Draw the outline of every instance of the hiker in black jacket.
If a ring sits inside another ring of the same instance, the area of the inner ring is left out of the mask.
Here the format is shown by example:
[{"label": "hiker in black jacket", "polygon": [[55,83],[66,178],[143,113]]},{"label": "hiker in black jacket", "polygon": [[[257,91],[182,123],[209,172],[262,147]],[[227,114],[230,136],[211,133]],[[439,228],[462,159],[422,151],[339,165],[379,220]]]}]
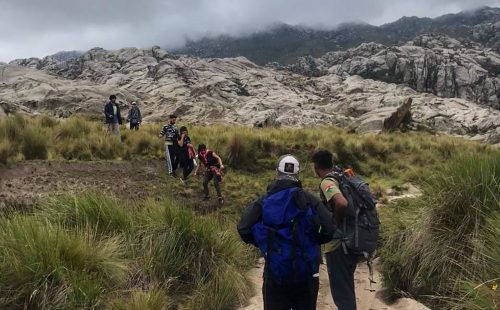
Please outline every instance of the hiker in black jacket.
[{"label": "hiker in black jacket", "polygon": [[[264,269],[263,297],[265,310],[315,310],[319,283],[319,265],[321,258],[319,245],[331,241],[333,234],[333,227],[331,214],[321,202],[313,195],[303,190],[301,183],[298,178],[299,164],[296,158],[290,155],[286,155],[281,158],[278,164],[276,180],[267,187],[267,194],[253,202],[244,212],[237,227],[239,234],[244,242],[258,246],[265,256],[266,264]],[[307,271],[300,274],[298,270]],[[299,214],[294,217],[289,214]],[[307,267],[300,268],[301,264]]]},{"label": "hiker in black jacket", "polygon": [[179,150],[178,141],[180,136],[177,128],[175,125],[177,119],[177,115],[170,115],[168,124],[164,125],[158,137],[165,137],[165,156],[167,167],[168,172],[171,177],[175,177],[177,176],[175,172],[179,164],[178,148]]},{"label": "hiker in black jacket", "polygon": [[107,126],[107,134],[112,133],[120,136],[120,127],[118,126],[122,124],[122,118],[120,113],[120,109],[116,101],[116,95],[110,95],[109,100],[105,106],[104,110],[105,118],[105,123]]},{"label": "hiker in black jacket", "polygon": [[142,121],[141,113],[139,108],[138,107],[136,102],[132,102],[132,106],[128,114],[127,121],[130,122],[130,130],[134,130],[132,129],[138,130],[140,125]]}]

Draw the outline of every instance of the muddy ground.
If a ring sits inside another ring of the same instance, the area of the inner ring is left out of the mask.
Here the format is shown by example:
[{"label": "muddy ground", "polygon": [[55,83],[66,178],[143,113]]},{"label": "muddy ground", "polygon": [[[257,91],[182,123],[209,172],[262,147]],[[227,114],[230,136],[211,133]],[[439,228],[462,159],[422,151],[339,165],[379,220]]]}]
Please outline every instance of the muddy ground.
[{"label": "muddy ground", "polygon": [[15,206],[25,208],[31,207],[37,200],[50,194],[71,192],[76,193],[86,190],[96,189],[110,193],[119,198],[133,200],[146,198],[154,195],[161,194],[165,170],[163,161],[92,162],[52,161],[25,161],[0,169],[0,208],[7,206]]}]

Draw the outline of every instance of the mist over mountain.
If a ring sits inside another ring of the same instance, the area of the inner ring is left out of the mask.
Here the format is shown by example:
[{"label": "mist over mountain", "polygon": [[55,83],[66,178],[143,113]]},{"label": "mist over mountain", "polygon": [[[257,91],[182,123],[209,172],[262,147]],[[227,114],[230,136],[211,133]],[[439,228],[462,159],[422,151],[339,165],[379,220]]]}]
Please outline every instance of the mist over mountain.
[{"label": "mist over mountain", "polygon": [[404,17],[394,22],[378,26],[359,23],[343,24],[332,30],[313,29],[308,27],[283,24],[277,24],[265,31],[239,37],[225,35],[193,41],[188,41],[184,48],[171,51],[175,53],[206,58],[218,58],[243,56],[256,63],[262,65],[272,62],[278,62],[282,64],[292,64],[299,56],[309,56],[318,57],[328,52],[343,50],[354,47],[366,42],[373,42],[388,45],[399,44],[408,41],[421,34],[429,33],[442,34],[461,41],[472,41],[500,52],[500,8],[484,7],[477,10],[445,15],[435,18]]}]

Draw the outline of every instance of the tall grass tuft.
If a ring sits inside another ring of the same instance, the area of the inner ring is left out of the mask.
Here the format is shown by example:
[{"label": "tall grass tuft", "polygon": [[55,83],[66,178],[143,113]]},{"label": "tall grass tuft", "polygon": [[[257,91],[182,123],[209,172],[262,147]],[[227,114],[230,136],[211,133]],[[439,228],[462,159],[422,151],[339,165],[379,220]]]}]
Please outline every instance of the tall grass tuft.
[{"label": "tall grass tuft", "polygon": [[51,223],[60,225],[71,230],[81,227],[91,227],[96,234],[100,236],[115,235],[124,235],[129,236],[133,234],[134,229],[132,212],[126,208],[129,206],[121,203],[117,199],[98,192],[86,192],[77,196],[66,194],[46,199],[40,206],[39,215]]},{"label": "tall grass tuft", "polygon": [[37,209],[28,214],[10,214],[8,218],[0,218],[0,308],[36,308],[75,309],[100,308],[127,309],[164,309],[168,307],[185,307],[199,309],[225,309],[245,303],[251,287],[243,275],[255,258],[244,246],[234,232],[223,229],[227,225],[214,217],[199,217],[188,209],[179,207],[171,198],[160,201],[149,201],[136,205],[126,204],[102,194],[91,192],[78,195],[60,195],[40,203]]},{"label": "tall grass tuft", "polygon": [[231,136],[227,144],[226,149],[227,163],[233,168],[237,169],[241,169],[254,170],[256,165],[257,154],[258,150],[254,142],[253,146],[252,144],[253,140],[251,136],[236,133],[232,136]]},{"label": "tall grass tuft", "polygon": [[90,123],[79,117],[73,117],[75,118],[70,118],[61,123],[56,129],[55,134],[55,140],[60,141],[68,140],[73,139],[79,139],[87,136],[91,132],[91,128]]},{"label": "tall grass tuft", "polygon": [[[204,302],[209,299],[218,304],[220,308],[204,308],[208,309],[225,309],[237,303],[243,302],[248,296],[240,292],[247,292],[250,287],[248,283],[242,280],[241,271],[251,264],[254,258],[233,233],[221,229],[220,223],[212,218],[199,218],[192,211],[180,208],[170,203],[161,205],[151,202],[147,205],[142,220],[143,224],[143,232],[141,238],[144,242],[142,251],[145,256],[146,273],[157,282],[171,282],[176,294],[187,293],[192,296],[198,291],[211,297],[204,298],[198,297],[190,301],[190,305],[195,308],[203,308]],[[217,290],[221,288],[214,283],[228,284],[222,294]],[[220,269],[233,270],[224,274]]]},{"label": "tall grass tuft", "polygon": [[58,123],[59,122],[55,119],[47,115],[42,115],[36,118],[37,121],[43,129],[44,128],[54,128]]},{"label": "tall grass tuft", "polygon": [[9,163],[9,159],[14,156],[17,152],[14,145],[8,140],[6,139],[4,140],[0,140],[0,163],[1,165],[5,165]]},{"label": "tall grass tuft", "polygon": [[26,160],[43,159],[47,159],[48,155],[48,139],[45,132],[30,127],[25,130],[22,135],[21,151],[23,155]]},{"label": "tall grass tuft", "polygon": [[164,291],[158,288],[151,288],[146,290],[142,289],[135,290],[129,293],[127,297],[120,296],[113,300],[107,303],[107,308],[117,310],[164,310],[169,308],[172,304],[169,300]]},{"label": "tall grass tuft", "polygon": [[120,240],[115,238],[96,240],[93,231],[82,228],[71,232],[66,232],[55,226],[31,216],[15,216],[10,219],[1,219],[0,230],[0,255],[2,259],[0,263],[0,307],[5,309],[16,308],[91,308],[100,305],[101,295],[106,291],[125,282],[127,274],[127,267],[122,257]]},{"label": "tall grass tuft", "polygon": [[[399,202],[396,206],[385,210],[385,216],[392,219],[384,226],[383,235],[385,241],[382,251],[382,257],[384,261],[384,280],[389,287],[405,291],[416,296],[434,296],[432,302],[444,303],[448,307],[452,307],[451,303],[455,298],[459,298],[475,284],[488,283],[500,277],[498,262],[500,255],[500,242],[490,242],[492,238],[498,240],[497,232],[490,223],[498,224],[500,213],[500,158],[497,153],[464,156],[454,159],[441,171],[431,176],[424,187],[422,196],[412,200]],[[470,293],[460,302],[463,304],[475,295]]]}]

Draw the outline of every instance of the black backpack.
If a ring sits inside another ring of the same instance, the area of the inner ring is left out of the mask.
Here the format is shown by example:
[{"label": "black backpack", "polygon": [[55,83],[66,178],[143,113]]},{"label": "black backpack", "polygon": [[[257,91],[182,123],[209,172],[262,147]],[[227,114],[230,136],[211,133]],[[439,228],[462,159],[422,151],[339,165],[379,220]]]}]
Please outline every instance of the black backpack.
[{"label": "black backpack", "polygon": [[[342,167],[336,166],[324,179],[333,179],[338,182],[340,191],[348,202],[348,207],[345,220],[342,226],[337,228],[334,238],[340,239],[345,253],[350,253],[364,256],[367,259],[370,270],[370,275],[372,275],[372,268],[371,263],[376,251],[378,240],[380,223],[376,208],[376,203],[371,194],[368,184],[359,177],[353,173],[347,173]],[[320,191],[323,201],[328,205],[321,189]],[[373,282],[373,276],[369,279]]]}]

